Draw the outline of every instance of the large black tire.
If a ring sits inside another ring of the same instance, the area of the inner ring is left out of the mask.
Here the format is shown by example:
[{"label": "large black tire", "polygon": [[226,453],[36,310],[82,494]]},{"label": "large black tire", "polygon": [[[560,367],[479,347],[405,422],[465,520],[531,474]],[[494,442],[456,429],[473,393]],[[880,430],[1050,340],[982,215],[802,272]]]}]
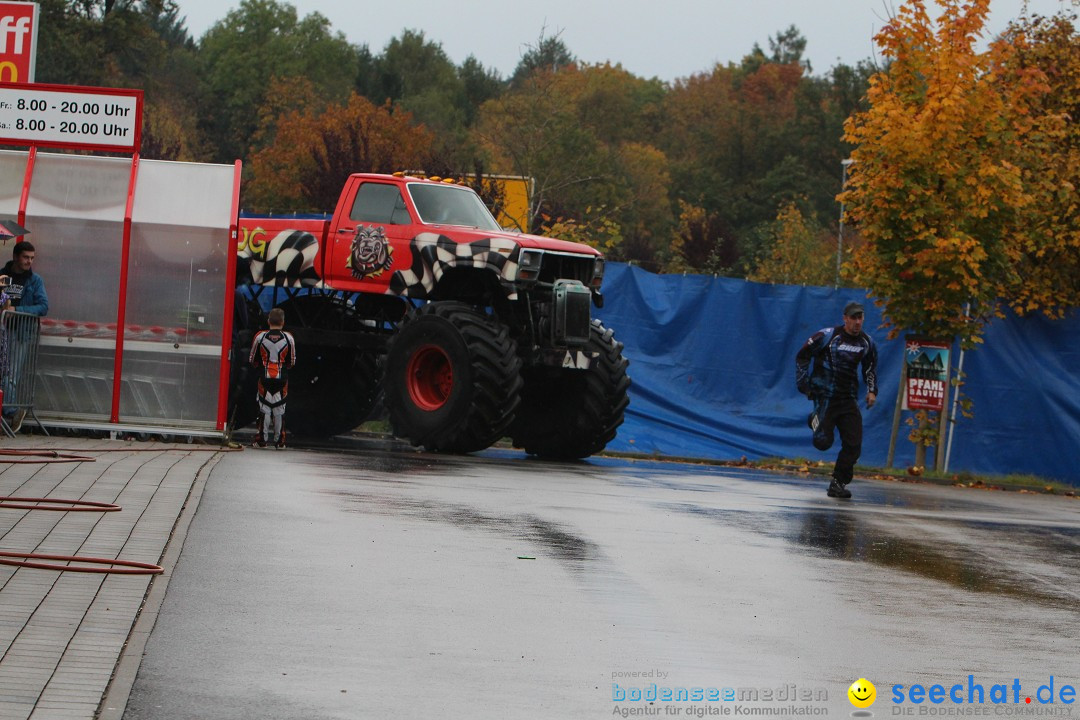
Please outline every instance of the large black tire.
[{"label": "large black tire", "polygon": [[509,336],[506,327],[466,305],[454,302],[436,302],[421,307],[414,317],[405,323],[391,342],[385,360],[385,403],[395,435],[430,451],[464,453],[485,449],[503,436],[519,403],[522,381],[520,375],[521,362],[516,353],[516,344]]},{"label": "large black tire", "polygon": [[522,374],[525,382],[521,404],[509,432],[515,446],[524,448],[527,453],[551,459],[580,459],[599,452],[614,438],[629,402],[628,393],[630,381],[627,371],[628,361],[622,354],[623,345],[614,339],[614,333],[593,319],[589,339],[584,350],[598,354],[589,370],[564,369],[540,366],[525,369]]}]

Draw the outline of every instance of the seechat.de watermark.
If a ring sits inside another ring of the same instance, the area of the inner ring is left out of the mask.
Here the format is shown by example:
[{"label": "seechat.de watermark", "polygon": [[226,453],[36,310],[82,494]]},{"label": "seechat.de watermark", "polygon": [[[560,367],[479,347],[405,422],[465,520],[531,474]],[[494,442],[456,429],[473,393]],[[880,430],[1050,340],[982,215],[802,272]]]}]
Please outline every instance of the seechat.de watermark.
[{"label": "seechat.de watermark", "polygon": [[1019,678],[1013,678],[1011,682],[989,684],[976,680],[975,675],[968,675],[966,682],[959,682],[951,685],[935,684],[928,686],[917,684],[909,685],[897,684],[891,685],[891,700],[894,705],[909,703],[916,706],[925,704],[932,705],[952,704],[957,705],[1003,705],[1042,706],[1051,705],[1072,706],[1076,701],[1076,690],[1074,686],[1056,679],[1052,674],[1048,681],[1038,686],[1035,691],[1025,690]]}]

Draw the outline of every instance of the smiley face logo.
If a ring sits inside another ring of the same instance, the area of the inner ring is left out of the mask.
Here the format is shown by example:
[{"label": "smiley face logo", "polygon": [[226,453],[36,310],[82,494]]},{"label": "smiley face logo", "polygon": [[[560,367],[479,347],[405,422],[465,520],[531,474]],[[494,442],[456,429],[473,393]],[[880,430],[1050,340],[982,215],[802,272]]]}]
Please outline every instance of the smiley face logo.
[{"label": "smiley face logo", "polygon": [[864,678],[860,678],[851,685],[848,690],[848,698],[852,705],[858,708],[867,708],[871,706],[876,699],[876,688],[872,683]]}]

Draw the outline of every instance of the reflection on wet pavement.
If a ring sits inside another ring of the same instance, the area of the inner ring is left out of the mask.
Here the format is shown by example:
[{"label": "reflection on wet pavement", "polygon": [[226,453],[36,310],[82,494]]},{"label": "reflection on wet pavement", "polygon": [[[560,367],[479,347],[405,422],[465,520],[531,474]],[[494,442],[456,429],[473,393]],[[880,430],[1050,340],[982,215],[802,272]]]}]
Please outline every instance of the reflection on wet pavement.
[{"label": "reflection on wet pavement", "polygon": [[[1080,529],[1025,527],[941,518],[935,522],[937,533],[949,533],[949,541],[935,542],[934,533],[925,528],[912,528],[911,523],[895,522],[889,528],[881,521],[883,516],[842,507],[786,509],[766,512],[710,508],[691,504],[673,504],[665,506],[682,513],[707,517],[726,526],[785,540],[803,549],[827,557],[871,564],[911,573],[973,592],[995,593],[1024,601],[1074,611],[1080,598],[1075,589],[1075,579],[1080,572]],[[1053,559],[1056,566],[1065,565],[1066,573],[1042,573],[1037,576],[1009,565],[1008,549],[1025,546],[1024,558],[1030,557],[1032,548],[1039,555]],[[912,530],[919,539],[898,534],[896,530]]]},{"label": "reflection on wet pavement", "polygon": [[468,530],[478,530],[537,543],[551,552],[554,557],[574,570],[582,571],[585,563],[600,558],[599,548],[593,543],[566,531],[558,525],[532,515],[522,514],[502,517],[483,513],[465,506],[437,503],[432,501],[409,499],[374,493],[326,491],[349,502],[348,510],[352,512],[410,517],[424,521],[447,524]]},{"label": "reflection on wet pavement", "polygon": [[[860,562],[912,574],[970,592],[991,593],[1047,607],[1075,610],[1080,600],[1074,581],[1080,573],[1080,529],[1065,521],[1026,517],[1020,513],[1002,513],[1001,496],[983,499],[966,492],[923,492],[904,484],[868,483],[860,486],[859,505],[823,505],[805,502],[807,488],[822,489],[824,485],[805,478],[751,469],[595,458],[579,463],[546,463],[506,451],[471,457],[436,456],[420,453],[322,456],[320,467],[335,475],[345,469],[350,477],[382,484],[410,484],[410,477],[435,473],[456,477],[485,477],[506,468],[530,472],[538,468],[629,493],[706,493],[701,502],[654,501],[651,506],[680,514],[698,516],[739,531],[782,540],[799,552],[846,561]],[[535,542],[574,571],[602,557],[601,547],[561,525],[527,513],[499,515],[462,505],[403,497],[387,493],[350,491],[332,493],[348,500],[350,511],[403,516]],[[1047,558],[1046,563],[1034,568],[1031,557]]]}]

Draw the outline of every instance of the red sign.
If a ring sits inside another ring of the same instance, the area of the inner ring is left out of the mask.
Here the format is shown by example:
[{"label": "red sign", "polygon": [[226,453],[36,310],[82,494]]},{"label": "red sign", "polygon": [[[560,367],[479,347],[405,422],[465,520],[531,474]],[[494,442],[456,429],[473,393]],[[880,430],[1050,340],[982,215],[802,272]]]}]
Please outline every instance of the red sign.
[{"label": "red sign", "polygon": [[0,82],[19,83],[30,83],[34,81],[38,29],[39,7],[37,3],[23,2],[0,2]]}]

